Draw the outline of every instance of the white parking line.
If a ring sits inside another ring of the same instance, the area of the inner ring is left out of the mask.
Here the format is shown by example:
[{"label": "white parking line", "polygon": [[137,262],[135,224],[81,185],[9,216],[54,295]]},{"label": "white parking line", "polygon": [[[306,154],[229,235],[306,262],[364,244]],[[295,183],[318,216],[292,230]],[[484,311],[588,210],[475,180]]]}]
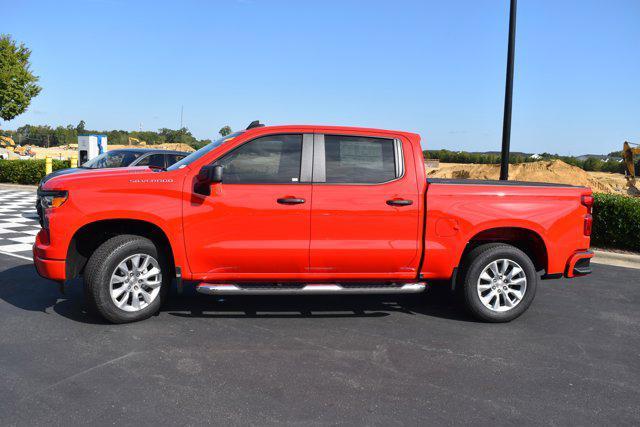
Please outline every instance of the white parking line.
[{"label": "white parking line", "polygon": [[4,190],[0,189],[0,253],[10,255],[16,258],[28,260],[32,260],[32,247],[40,228],[35,208],[36,198],[36,194],[22,191]]},{"label": "white parking line", "polygon": [[33,259],[29,257],[21,255],[8,252],[5,252],[0,250],[0,254],[2,254],[26,260],[33,261]]}]

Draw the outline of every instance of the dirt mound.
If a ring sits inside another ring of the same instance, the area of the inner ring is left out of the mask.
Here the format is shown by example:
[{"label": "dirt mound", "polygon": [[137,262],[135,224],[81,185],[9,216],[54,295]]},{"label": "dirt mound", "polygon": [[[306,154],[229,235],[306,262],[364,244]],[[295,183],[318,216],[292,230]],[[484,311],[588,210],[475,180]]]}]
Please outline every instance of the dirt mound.
[{"label": "dirt mound", "polygon": [[[577,167],[572,166],[560,160],[552,160],[527,163],[512,164],[509,168],[509,180],[556,183],[587,186],[595,192],[618,194],[628,194],[624,176],[620,174],[597,172],[587,172]],[[455,164],[440,164],[439,169],[427,169],[427,177],[482,179],[499,179],[499,165],[472,164]]]},{"label": "dirt mound", "polygon": [[195,151],[192,147],[186,144],[180,143],[165,143],[163,144],[153,145],[147,144],[149,145],[109,145],[108,149],[112,150],[115,149],[138,148],[160,149],[180,151],[189,152],[189,153]]},{"label": "dirt mound", "polygon": [[[78,155],[77,149],[70,149],[65,146],[60,146],[58,147],[45,148],[43,147],[32,147],[36,154],[35,158],[40,159],[49,156],[56,159],[67,159],[74,155]],[[108,150],[133,148],[163,149],[190,152],[194,152],[193,148],[186,144],[178,143],[164,143],[166,144],[150,145],[114,145],[108,144]]]}]

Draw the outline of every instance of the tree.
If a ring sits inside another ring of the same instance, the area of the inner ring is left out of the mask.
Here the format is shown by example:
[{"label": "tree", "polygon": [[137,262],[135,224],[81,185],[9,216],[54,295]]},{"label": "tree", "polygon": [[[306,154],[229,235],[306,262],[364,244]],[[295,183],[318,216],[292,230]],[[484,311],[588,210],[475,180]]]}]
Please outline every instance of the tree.
[{"label": "tree", "polygon": [[166,143],[182,143],[190,145],[196,142],[196,138],[192,136],[191,132],[185,127],[178,130],[174,130],[166,128],[161,128],[159,131],[160,137],[165,139]]},{"label": "tree", "polygon": [[601,169],[600,160],[597,159],[592,157],[589,157],[584,163],[582,168],[586,171],[598,171]]},{"label": "tree", "polygon": [[28,107],[32,99],[40,93],[41,87],[36,84],[39,78],[31,72],[29,59],[32,52],[21,43],[19,45],[8,35],[0,35],[0,116],[3,120],[8,121],[23,113]]},{"label": "tree", "polygon": [[85,133],[85,126],[86,124],[84,120],[80,120],[79,124],[77,125],[76,130],[78,134],[82,134]]},{"label": "tree", "polygon": [[223,137],[224,137],[232,133],[232,130],[230,126],[226,125],[219,130],[219,134]]}]

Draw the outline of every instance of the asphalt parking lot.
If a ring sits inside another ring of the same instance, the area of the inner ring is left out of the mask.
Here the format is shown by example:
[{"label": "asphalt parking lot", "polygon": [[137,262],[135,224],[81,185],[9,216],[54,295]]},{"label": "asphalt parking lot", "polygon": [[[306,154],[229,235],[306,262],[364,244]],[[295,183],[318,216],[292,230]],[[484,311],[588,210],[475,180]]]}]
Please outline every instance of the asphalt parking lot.
[{"label": "asphalt parking lot", "polygon": [[189,291],[173,299],[156,318],[129,325],[109,325],[85,312],[79,281],[61,295],[55,285],[38,277],[29,261],[0,254],[0,425],[69,424],[289,424],[483,424],[638,425],[640,421],[640,271],[596,264],[594,274],[588,278],[542,282],[534,305],[521,318],[509,324],[492,325],[474,322],[448,293],[433,289],[423,296],[345,297],[238,297],[221,300]]}]

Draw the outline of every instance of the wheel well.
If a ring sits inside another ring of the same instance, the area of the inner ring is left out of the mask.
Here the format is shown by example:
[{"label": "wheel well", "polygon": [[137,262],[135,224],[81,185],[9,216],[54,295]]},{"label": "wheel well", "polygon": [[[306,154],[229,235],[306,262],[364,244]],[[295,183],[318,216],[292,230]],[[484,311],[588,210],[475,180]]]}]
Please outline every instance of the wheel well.
[{"label": "wheel well", "polygon": [[504,227],[502,228],[496,228],[485,230],[477,234],[468,242],[462,255],[461,260],[472,250],[478,246],[487,243],[504,243],[509,244],[518,248],[527,254],[531,259],[537,271],[546,270],[548,263],[548,257],[546,245],[539,234],[529,229],[514,227]]},{"label": "wheel well", "polygon": [[70,242],[67,253],[66,264],[66,277],[68,281],[82,273],[87,261],[96,249],[103,243],[111,237],[122,234],[131,234],[136,235],[150,239],[155,244],[159,251],[165,252],[172,270],[171,275],[175,273],[175,264],[173,254],[170,243],[166,235],[157,225],[141,220],[119,219],[117,220],[106,220],[94,222],[86,225],[77,230]]}]

